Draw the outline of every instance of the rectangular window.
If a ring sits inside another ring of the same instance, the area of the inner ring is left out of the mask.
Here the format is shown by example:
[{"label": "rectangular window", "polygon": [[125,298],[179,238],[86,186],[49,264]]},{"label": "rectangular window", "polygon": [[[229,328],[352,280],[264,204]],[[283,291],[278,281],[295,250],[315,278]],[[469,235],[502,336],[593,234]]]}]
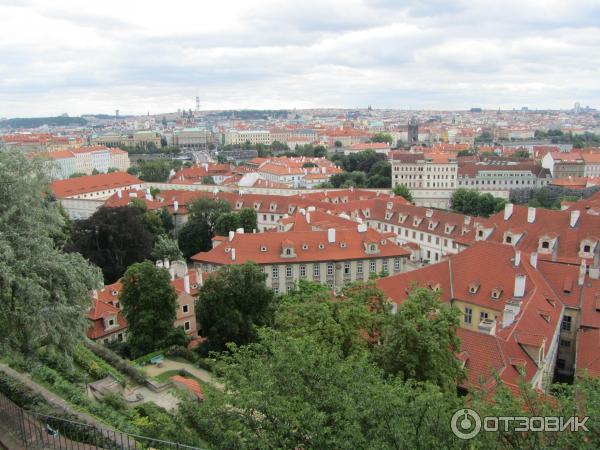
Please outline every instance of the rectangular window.
[{"label": "rectangular window", "polygon": [[334,272],[334,265],[332,263],[328,263],[327,266],[327,275],[329,276],[333,276]]},{"label": "rectangular window", "polygon": [[562,322],[561,328],[565,331],[571,331],[571,326],[572,318],[569,316],[564,316]]},{"label": "rectangular window", "polygon": [[384,272],[388,272],[388,261],[387,259],[383,259],[382,262],[382,269]]},{"label": "rectangular window", "polygon": [[394,270],[396,271],[400,271],[401,269],[401,262],[400,258],[395,258],[394,261]]},{"label": "rectangular window", "polygon": [[356,271],[358,275],[363,274],[363,263],[362,261],[358,261],[356,267]]},{"label": "rectangular window", "polygon": [[488,313],[483,311],[481,312],[480,313],[480,321],[481,321],[488,318]]},{"label": "rectangular window", "polygon": [[286,266],[286,276],[287,278],[291,278],[293,275],[293,269],[291,265],[287,265],[289,266]]},{"label": "rectangular window", "polygon": [[275,294],[279,294],[279,287],[274,287],[273,290]]},{"label": "rectangular window", "polygon": [[272,278],[274,279],[278,279],[279,275],[279,270],[278,266],[272,266]]},{"label": "rectangular window", "polygon": [[369,269],[370,273],[375,273],[376,271],[376,262],[375,260],[371,260],[370,262],[369,260]]},{"label": "rectangular window", "polygon": [[350,262],[345,262],[344,265],[344,274],[347,275],[351,274],[351,266]]},{"label": "rectangular window", "polygon": [[189,331],[191,327],[189,321],[186,321],[184,324],[184,329],[185,331]]},{"label": "rectangular window", "polygon": [[306,277],[306,267],[303,263],[301,266],[300,264],[299,271],[300,277],[302,278]]},{"label": "rectangular window", "polygon": [[564,369],[566,364],[564,359],[558,358],[557,361],[557,368],[560,369]]},{"label": "rectangular window", "polygon": [[464,314],[464,323],[469,324],[473,323],[472,322],[472,314],[473,312],[471,308],[465,307]]},{"label": "rectangular window", "polygon": [[189,304],[188,306],[187,304],[182,306],[182,310],[184,314],[188,313],[189,309]]},{"label": "rectangular window", "polygon": [[316,277],[320,277],[320,264],[314,264],[313,267],[313,276]]},{"label": "rectangular window", "polygon": [[293,290],[293,285],[287,285],[286,290],[288,294]]},{"label": "rectangular window", "polygon": [[560,342],[560,346],[565,347],[570,347],[571,345],[571,341],[569,340],[561,339]]}]

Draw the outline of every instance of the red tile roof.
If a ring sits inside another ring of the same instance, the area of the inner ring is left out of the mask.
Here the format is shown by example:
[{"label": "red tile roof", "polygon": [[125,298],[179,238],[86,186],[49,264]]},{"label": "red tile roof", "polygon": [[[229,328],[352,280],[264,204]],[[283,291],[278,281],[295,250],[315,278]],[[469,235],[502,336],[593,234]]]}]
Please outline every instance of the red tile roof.
[{"label": "red tile roof", "polygon": [[85,176],[74,178],[54,181],[50,184],[50,188],[55,195],[59,198],[71,197],[82,194],[113,189],[121,187],[126,187],[143,184],[141,180],[125,172],[115,172],[111,173]]}]

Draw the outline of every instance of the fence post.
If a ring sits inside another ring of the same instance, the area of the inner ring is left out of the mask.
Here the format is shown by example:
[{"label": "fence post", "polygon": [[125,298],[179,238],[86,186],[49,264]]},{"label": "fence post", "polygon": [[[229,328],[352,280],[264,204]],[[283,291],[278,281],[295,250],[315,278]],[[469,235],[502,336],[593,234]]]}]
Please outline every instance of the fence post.
[{"label": "fence post", "polygon": [[25,448],[28,449],[28,441],[26,432],[25,427],[25,414],[23,409],[19,407],[18,408],[18,413],[19,411],[18,418],[19,422],[18,426],[20,429],[20,433],[19,433],[21,436],[22,442]]}]

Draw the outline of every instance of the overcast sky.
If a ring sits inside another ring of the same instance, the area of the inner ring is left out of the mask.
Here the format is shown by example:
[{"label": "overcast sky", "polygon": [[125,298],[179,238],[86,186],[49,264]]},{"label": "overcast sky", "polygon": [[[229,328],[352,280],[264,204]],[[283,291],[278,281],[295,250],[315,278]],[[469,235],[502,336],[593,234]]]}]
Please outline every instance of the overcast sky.
[{"label": "overcast sky", "polygon": [[0,117],[95,113],[159,113],[195,107],[195,95],[200,96],[202,109],[255,108],[362,107],[413,109],[462,109],[477,106],[490,107],[571,108],[575,102],[600,108],[600,0],[299,0],[186,0],[76,0],[0,0]]}]

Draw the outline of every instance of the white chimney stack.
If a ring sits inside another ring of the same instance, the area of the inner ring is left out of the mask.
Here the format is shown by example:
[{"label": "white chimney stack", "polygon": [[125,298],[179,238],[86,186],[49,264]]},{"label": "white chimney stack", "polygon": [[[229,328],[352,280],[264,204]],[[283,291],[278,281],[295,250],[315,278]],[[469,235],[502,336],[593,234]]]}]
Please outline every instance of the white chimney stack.
[{"label": "white chimney stack", "polygon": [[167,259],[165,258],[163,263],[164,267],[164,268],[169,269],[170,267],[170,263],[169,259]]},{"label": "white chimney stack", "polygon": [[234,261],[236,260],[236,249],[234,248],[232,248],[230,252],[231,254],[231,260]]},{"label": "white chimney stack", "polygon": [[328,243],[332,243],[332,244],[336,242],[336,232],[335,228],[330,228],[326,231],[328,231]]},{"label": "white chimney stack", "polygon": [[178,211],[178,205],[179,207],[178,201],[174,201],[173,206],[173,211],[176,212]]},{"label": "white chimney stack", "polygon": [[244,228],[239,228],[234,231],[238,234],[244,234]]},{"label": "white chimney stack", "polygon": [[368,227],[367,224],[363,223],[359,223],[357,227],[357,231],[360,233],[362,233],[366,232]]},{"label": "white chimney stack", "polygon": [[229,231],[228,238],[229,242],[230,242],[234,239],[235,233],[234,231]]},{"label": "white chimney stack", "polygon": [[575,210],[570,212],[570,227],[572,228],[576,227],[578,221],[580,216],[580,212],[579,210]]},{"label": "white chimney stack", "polygon": [[171,280],[174,280],[175,278],[175,269],[172,267],[171,266],[168,270],[170,275]]},{"label": "white chimney stack", "polygon": [[196,271],[197,286],[200,287],[203,285],[203,277],[202,272],[200,268],[197,268]]},{"label": "white chimney stack", "polygon": [[185,293],[190,294],[190,284],[189,275],[190,274],[186,273],[183,278],[184,282],[184,289]]},{"label": "white chimney stack", "polygon": [[153,198],[150,192],[147,192],[145,196],[146,200],[150,201],[154,199]]},{"label": "white chimney stack", "polygon": [[305,218],[306,216],[306,220],[307,224],[310,224],[310,214],[311,213],[307,212]]},{"label": "white chimney stack", "polygon": [[161,268],[163,268],[164,267],[163,262],[162,260],[157,260],[156,263],[156,267]]},{"label": "white chimney stack", "polygon": [[585,278],[587,271],[587,265],[585,260],[582,260],[579,270],[578,282],[579,286],[583,286],[585,279]]},{"label": "white chimney stack", "polygon": [[526,275],[522,274],[516,274],[515,276],[514,289],[514,297],[515,297],[519,298],[524,296],[525,291],[526,279]]},{"label": "white chimney stack", "polygon": [[534,223],[536,215],[536,208],[534,207],[528,207],[528,215],[527,219],[528,223]]},{"label": "white chimney stack", "polygon": [[505,204],[504,215],[504,219],[505,221],[509,219],[512,215],[514,207],[515,206],[511,203],[507,203]]},{"label": "white chimney stack", "polygon": [[532,252],[530,255],[530,263],[532,267],[537,268],[537,256],[538,258],[537,252]]},{"label": "white chimney stack", "polygon": [[118,198],[122,198],[122,191],[121,189],[117,189],[117,194]]},{"label": "white chimney stack", "polygon": [[521,253],[518,249],[515,253],[514,264],[515,267],[517,267],[520,265],[521,257]]}]

